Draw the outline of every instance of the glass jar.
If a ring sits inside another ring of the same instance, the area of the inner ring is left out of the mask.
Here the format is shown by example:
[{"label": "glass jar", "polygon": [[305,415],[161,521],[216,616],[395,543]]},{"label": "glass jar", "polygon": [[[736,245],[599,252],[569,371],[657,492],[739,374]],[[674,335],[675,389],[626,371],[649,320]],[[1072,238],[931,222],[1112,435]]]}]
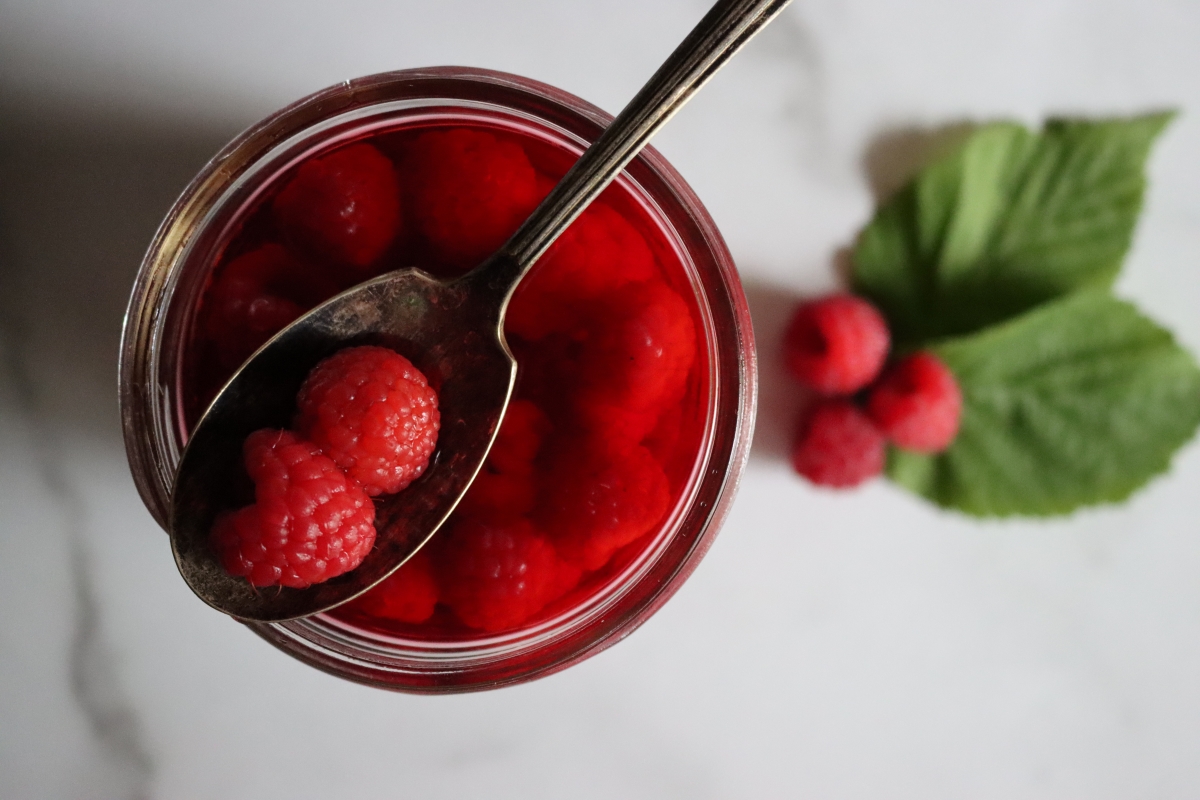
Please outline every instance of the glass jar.
[{"label": "glass jar", "polygon": [[[731,255],[700,201],[674,169],[653,148],[646,148],[619,179],[622,190],[636,197],[674,241],[699,307],[698,349],[707,378],[706,420],[692,472],[674,512],[668,515],[643,552],[583,603],[517,631],[446,641],[418,641],[366,631],[326,615],[270,624],[248,623],[255,632],[288,654],[332,674],[387,689],[433,693],[483,689],[529,680],[567,667],[622,639],[655,612],[688,577],[711,544],[730,505],[748,455],[756,400],[756,362],[749,313]],[[167,518],[174,473],[187,438],[189,413],[183,359],[197,304],[212,271],[214,249],[233,214],[252,203],[270,177],[331,140],[425,115],[464,116],[532,128],[560,146],[580,153],[612,119],[573,95],[534,81],[497,72],[462,68],[432,68],[380,74],[342,83],[308,97],[276,113],[237,137],[200,172],[167,215],[152,243],[134,285],[124,327],[120,363],[120,401],[126,447],[133,477],[147,509],[162,526]]]}]

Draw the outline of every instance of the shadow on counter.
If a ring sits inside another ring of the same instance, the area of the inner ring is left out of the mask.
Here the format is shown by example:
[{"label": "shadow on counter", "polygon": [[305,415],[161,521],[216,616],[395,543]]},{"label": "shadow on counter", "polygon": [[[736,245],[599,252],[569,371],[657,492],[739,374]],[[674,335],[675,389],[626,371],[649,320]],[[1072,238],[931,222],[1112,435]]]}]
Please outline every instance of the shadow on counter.
[{"label": "shadow on counter", "polygon": [[159,222],[191,178],[237,130],[211,130],[89,111],[46,110],[45,104],[25,104],[0,94],[0,288],[0,333],[9,341],[12,365],[27,405],[35,409],[40,422],[65,435],[85,435],[119,442],[120,432],[116,385],[117,356],[123,315],[135,274]]}]

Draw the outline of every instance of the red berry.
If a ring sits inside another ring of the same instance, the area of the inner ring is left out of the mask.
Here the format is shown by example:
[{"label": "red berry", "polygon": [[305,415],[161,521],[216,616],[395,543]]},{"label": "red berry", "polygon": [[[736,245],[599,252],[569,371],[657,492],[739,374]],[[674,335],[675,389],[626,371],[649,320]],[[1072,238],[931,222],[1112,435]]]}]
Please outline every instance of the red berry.
[{"label": "red berry", "polygon": [[557,453],[547,474],[537,517],[565,560],[586,570],[594,570],[604,566],[617,550],[647,534],[657,526],[670,507],[670,488],[663,469],[644,447],[635,447],[623,456],[615,456],[605,448],[576,443]]},{"label": "red berry", "polygon": [[425,548],[415,554],[394,573],[378,585],[346,606],[348,610],[356,610],[367,615],[413,624],[424,622],[433,615],[439,596],[431,559]]},{"label": "red berry", "polygon": [[504,630],[519,626],[571,587],[571,581],[553,546],[525,519],[501,521],[466,519],[456,524],[439,543],[437,551],[438,574],[443,600],[467,626],[491,632]]},{"label": "red berry", "polygon": [[576,324],[589,302],[602,295],[629,283],[651,280],[660,277],[654,256],[642,235],[616,211],[601,201],[591,205],[562,235],[535,265],[514,294],[506,315],[506,331],[532,341],[554,332],[566,332]]},{"label": "red berry", "polygon": [[850,402],[838,399],[825,399],[817,402],[802,420],[792,451],[792,463],[797,472],[816,484],[839,488],[853,487],[880,473],[885,463],[885,438],[868,416]]},{"label": "red berry", "polygon": [[944,450],[952,443],[958,431],[962,407],[961,390],[952,372],[939,358],[928,352],[918,352],[903,359],[890,368],[871,391],[868,401],[868,412],[885,434],[899,447],[919,452],[934,453]]},{"label": "red berry", "polygon": [[550,431],[551,424],[545,414],[530,401],[521,399],[510,403],[495,442],[485,463],[458,508],[466,514],[515,517],[527,515],[533,508],[536,498],[536,488],[534,480],[534,463],[543,441]]},{"label": "red berry", "polygon": [[435,258],[459,270],[473,267],[497,250],[526,218],[541,198],[536,174],[523,149],[518,145],[487,132],[462,128],[426,132],[414,142],[405,164],[406,183],[410,190],[412,213]]},{"label": "red berry", "polygon": [[367,495],[347,478],[337,466],[316,447],[288,431],[264,430],[250,434],[244,445],[244,465],[255,485],[255,504],[218,517],[211,532],[211,542],[223,567],[232,575],[246,578],[254,586],[281,585],[300,589],[333,578],[359,566],[375,542],[374,507]]},{"label": "red berry", "polygon": [[890,338],[885,320],[875,307],[865,300],[852,295],[841,294],[802,304],[795,311],[785,335],[784,354],[787,367],[796,378],[809,387],[826,395],[851,394],[866,386],[878,375],[888,352]]},{"label": "red berry", "polygon": [[358,143],[303,162],[273,202],[272,209],[275,217],[288,239],[300,252],[322,257],[359,270],[367,267],[384,253],[398,234],[401,224],[399,188],[393,163],[375,147],[365,143]]},{"label": "red berry", "polygon": [[593,324],[580,346],[574,407],[586,429],[636,444],[654,429],[660,414],[682,398],[696,353],[695,330],[690,311],[681,297],[660,280],[625,285],[606,296],[593,309]]},{"label": "red berry", "polygon": [[234,370],[272,336],[321,299],[313,296],[303,288],[311,283],[311,270],[279,244],[267,244],[231,260],[219,273],[206,300],[203,317],[205,334],[215,345],[218,361],[225,370]]},{"label": "red berry", "polygon": [[537,405],[526,399],[517,399],[510,402],[488,458],[500,472],[528,472],[533,470],[533,463],[552,428],[550,421]]},{"label": "red berry", "polygon": [[297,399],[296,429],[327,453],[370,496],[398,492],[422,474],[434,450],[440,423],[436,394],[424,377],[406,358],[386,348],[367,346],[344,349],[318,364],[304,381]]}]

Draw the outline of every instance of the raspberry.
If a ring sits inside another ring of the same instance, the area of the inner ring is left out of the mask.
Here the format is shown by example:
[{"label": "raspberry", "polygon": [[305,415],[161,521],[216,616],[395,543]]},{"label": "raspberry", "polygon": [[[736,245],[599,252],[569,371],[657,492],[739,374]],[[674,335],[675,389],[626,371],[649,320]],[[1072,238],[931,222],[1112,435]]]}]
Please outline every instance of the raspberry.
[{"label": "raspberry", "polygon": [[787,367],[798,380],[818,392],[831,395],[851,394],[866,386],[878,375],[888,352],[890,338],[884,317],[869,302],[853,295],[841,294],[802,304],[795,311],[785,335],[784,354]]},{"label": "raspberry", "polygon": [[606,448],[577,443],[560,451],[552,464],[543,489],[543,502],[537,516],[565,561],[590,571],[603,567],[617,550],[647,534],[659,523],[670,505],[669,483],[661,467],[644,447],[635,447],[623,456],[614,456]]},{"label": "raspberry", "polygon": [[386,348],[367,346],[344,349],[318,364],[306,378],[297,398],[296,429],[330,456],[370,496],[398,492],[422,474],[435,447],[440,423],[436,394],[424,377],[406,358]]},{"label": "raspberry", "polygon": [[204,310],[204,332],[216,347],[217,358],[223,368],[232,372],[272,336],[299,316],[318,301],[296,290],[295,284],[308,272],[305,266],[278,244],[267,244],[231,260],[219,274],[213,285]]},{"label": "raspberry", "polygon": [[394,573],[368,592],[347,604],[347,610],[356,610],[367,615],[412,624],[424,622],[432,616],[439,596],[431,559],[426,549],[421,549]]},{"label": "raspberry", "polygon": [[684,395],[696,352],[696,332],[687,302],[660,279],[627,284],[592,301],[569,333],[550,333],[533,345],[516,340],[516,351],[522,370],[522,390],[552,412],[557,425],[591,437],[614,453],[624,453],[641,442],[654,430],[663,412],[677,404]]},{"label": "raspberry", "polygon": [[694,325],[688,307],[679,295],[659,280],[628,285],[608,295],[595,306],[593,328],[581,344],[574,407],[585,428],[592,432],[604,432],[615,448],[620,441],[635,445],[653,430],[661,413],[682,399],[696,351]]},{"label": "raspberry", "polygon": [[500,522],[466,519],[455,525],[447,534],[437,550],[438,574],[444,601],[467,626],[490,632],[505,630],[520,625],[570,588],[572,573],[577,583],[579,573],[562,564],[553,547],[525,518]]},{"label": "raspberry", "polygon": [[818,402],[803,419],[792,450],[792,462],[796,471],[818,485],[840,488],[853,487],[880,473],[884,467],[885,455],[885,438],[868,416],[850,402],[838,399],[826,399]]},{"label": "raspberry", "polygon": [[958,383],[950,369],[937,357],[927,352],[918,352],[903,359],[890,368],[871,391],[868,401],[868,411],[887,437],[901,448],[926,453],[940,452],[949,446],[957,434],[962,410],[962,396]]},{"label": "raspberry", "polygon": [[218,516],[211,533],[211,543],[223,567],[230,575],[247,578],[253,586],[282,585],[299,589],[328,580],[359,566],[375,541],[374,506],[365,493],[355,485],[318,448],[287,431],[263,430],[251,434],[243,445],[245,467],[255,485],[255,504]]},{"label": "raspberry", "polygon": [[488,459],[499,471],[508,472],[531,471],[536,457],[552,426],[548,418],[534,403],[524,399],[517,399],[510,402]]},{"label": "raspberry", "polygon": [[475,266],[498,249],[525,219],[541,198],[536,174],[523,149],[515,143],[499,139],[491,133],[463,128],[426,132],[416,140],[404,165],[406,182],[411,190],[412,213],[435,258],[447,265],[461,270]]},{"label": "raspberry", "polygon": [[536,487],[534,481],[534,461],[551,426],[545,414],[531,402],[523,399],[510,402],[495,442],[484,465],[458,507],[466,513],[496,516],[524,516],[532,510],[536,499]]},{"label": "raspberry", "polygon": [[660,277],[654,256],[642,235],[610,206],[597,202],[589,206],[549,249],[518,287],[509,306],[506,317],[506,331],[532,341],[540,339],[549,333],[568,331],[585,310],[589,301],[629,283],[651,280]]},{"label": "raspberry", "polygon": [[401,214],[399,189],[393,163],[371,144],[357,143],[318,158],[310,159],[300,165],[291,179],[275,198],[272,208],[275,218],[290,242],[302,253],[312,253],[358,270],[364,269],[381,256],[397,236],[401,226]]}]

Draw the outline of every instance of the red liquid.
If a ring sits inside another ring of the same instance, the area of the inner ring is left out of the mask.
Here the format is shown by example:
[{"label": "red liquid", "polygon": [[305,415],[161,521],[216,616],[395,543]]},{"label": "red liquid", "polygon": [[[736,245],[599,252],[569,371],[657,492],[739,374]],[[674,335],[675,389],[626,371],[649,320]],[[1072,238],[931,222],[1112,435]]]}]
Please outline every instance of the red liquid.
[{"label": "red liquid", "polygon": [[[506,335],[520,367],[514,403],[499,445],[462,505],[422,554],[375,591],[328,614],[344,624],[404,639],[454,642],[532,625],[587,602],[655,545],[691,483],[703,443],[709,401],[706,338],[679,248],[639,198],[626,186],[614,184],[530,273],[511,306]],[[296,173],[297,166],[271,179],[228,234],[201,300],[184,358],[185,415],[190,425],[244,357],[295,314],[364,279],[413,264],[439,275],[456,275],[501,243],[578,156],[530,129],[471,118],[431,117],[371,131],[355,141],[367,142],[395,164],[402,209],[397,234],[385,251],[365,266],[347,265],[301,244],[282,225],[272,203]],[[504,568],[525,576],[496,590],[495,614],[489,614],[486,569],[463,561],[484,528],[516,547]],[[430,146],[429,132],[487,131],[506,165],[499,178],[449,147]],[[460,197],[483,198],[486,213],[466,214],[468,237],[444,236],[446,216]],[[281,264],[259,266],[252,280],[235,281],[250,255],[269,245]],[[256,311],[230,300],[231,289],[257,285]],[[452,194],[431,183],[440,173],[455,181]],[[315,157],[346,147],[346,139]]]}]

